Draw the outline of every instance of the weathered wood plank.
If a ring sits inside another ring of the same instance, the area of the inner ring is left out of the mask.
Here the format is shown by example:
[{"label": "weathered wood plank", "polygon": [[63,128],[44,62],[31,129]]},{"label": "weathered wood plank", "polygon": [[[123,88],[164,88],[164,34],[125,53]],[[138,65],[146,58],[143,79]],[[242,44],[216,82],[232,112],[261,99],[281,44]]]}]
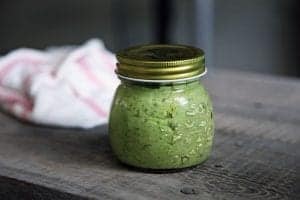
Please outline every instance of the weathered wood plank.
[{"label": "weathered wood plank", "polygon": [[[209,160],[202,165],[187,171],[177,173],[157,174],[139,172],[121,165],[113,156],[108,142],[107,127],[103,126],[87,131],[71,129],[60,129],[40,127],[21,123],[6,115],[0,113],[0,176],[27,182],[34,185],[61,193],[68,193],[76,196],[99,199],[228,199],[300,199],[299,183],[300,158],[299,143],[300,117],[299,111],[300,95],[300,81],[296,80],[233,72],[222,71],[218,74],[209,77],[204,81],[213,96],[216,120],[216,132],[213,152]],[[12,192],[13,188],[9,182],[6,189],[2,187],[3,183],[0,178],[0,199],[4,198],[5,190]],[[43,191],[37,194],[42,194],[44,190],[29,186],[31,191]],[[68,196],[71,200],[74,196]]]},{"label": "weathered wood plank", "polygon": [[65,192],[62,192],[44,187],[39,185],[31,184],[23,181],[17,180],[11,178],[0,176],[0,195],[1,199],[12,200],[29,199],[33,199],[54,200],[52,199],[59,200],[81,200],[88,199],[75,195],[69,194]]},{"label": "weathered wood plank", "polygon": [[300,122],[300,79],[295,79],[247,73],[226,70],[214,74],[204,80],[212,96],[217,116],[216,122],[222,127],[233,127],[240,126],[241,129],[247,129],[246,133],[257,135],[258,134],[266,137],[270,137],[292,142],[300,142],[300,136],[299,126]]}]

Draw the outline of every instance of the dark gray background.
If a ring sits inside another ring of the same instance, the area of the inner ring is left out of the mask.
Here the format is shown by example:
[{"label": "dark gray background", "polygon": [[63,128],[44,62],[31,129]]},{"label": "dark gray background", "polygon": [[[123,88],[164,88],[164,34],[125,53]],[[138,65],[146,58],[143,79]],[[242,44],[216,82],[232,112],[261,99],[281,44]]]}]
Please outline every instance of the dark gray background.
[{"label": "dark gray background", "polygon": [[[98,37],[104,40],[107,47],[113,51],[135,44],[167,42],[189,44],[206,49],[207,59],[207,67],[212,68],[228,68],[294,76],[300,76],[299,61],[300,50],[299,29],[299,3],[295,0],[166,0],[68,0],[0,0],[0,53],[3,55],[13,49],[23,46],[35,48],[44,48],[50,45],[79,44],[92,37]],[[166,36],[162,38],[162,27],[165,27]],[[165,19],[169,16],[169,20]]]}]

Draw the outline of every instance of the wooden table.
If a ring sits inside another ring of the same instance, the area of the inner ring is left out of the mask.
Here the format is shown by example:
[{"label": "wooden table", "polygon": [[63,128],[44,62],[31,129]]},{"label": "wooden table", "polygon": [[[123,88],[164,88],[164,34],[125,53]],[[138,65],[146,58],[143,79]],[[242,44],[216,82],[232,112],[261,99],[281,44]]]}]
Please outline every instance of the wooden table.
[{"label": "wooden table", "polygon": [[163,174],[144,173],[127,168],[119,163],[112,154],[108,141],[106,125],[87,131],[68,129],[59,129],[40,127],[22,123],[2,113],[0,115],[0,199],[131,199],[198,199],[300,199],[300,174],[300,80],[231,71],[215,71],[203,81],[212,95],[215,110],[216,130],[213,152],[209,160],[200,166],[183,172]]}]

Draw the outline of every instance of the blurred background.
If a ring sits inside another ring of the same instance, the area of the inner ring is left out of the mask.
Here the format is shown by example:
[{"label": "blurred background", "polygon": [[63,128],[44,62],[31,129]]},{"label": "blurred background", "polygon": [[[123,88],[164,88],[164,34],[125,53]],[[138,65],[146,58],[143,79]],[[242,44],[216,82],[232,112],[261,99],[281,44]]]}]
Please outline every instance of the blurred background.
[{"label": "blurred background", "polygon": [[89,39],[95,37],[101,38],[109,50],[113,51],[133,45],[145,43],[177,43],[193,45],[205,49],[207,64],[209,69],[224,68],[253,71],[263,73],[300,77],[300,22],[300,3],[296,0],[158,0],[18,0],[0,0],[0,55],[4,55],[13,49],[21,47],[42,48],[49,46],[71,44],[80,44]]}]

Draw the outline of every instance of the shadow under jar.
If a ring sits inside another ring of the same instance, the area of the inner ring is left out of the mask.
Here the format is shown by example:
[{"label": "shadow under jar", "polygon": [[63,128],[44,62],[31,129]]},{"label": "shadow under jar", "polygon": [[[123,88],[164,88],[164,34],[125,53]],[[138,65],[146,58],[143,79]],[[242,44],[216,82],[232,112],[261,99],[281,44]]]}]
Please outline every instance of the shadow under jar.
[{"label": "shadow under jar", "polygon": [[170,170],[186,168],[199,164],[207,159],[211,151],[214,132],[214,126],[212,104],[208,94],[198,79],[207,72],[204,65],[204,54],[202,50],[193,47],[181,45],[143,45],[125,49],[117,54],[118,63],[116,72],[121,81],[121,83],[117,89],[112,106],[109,121],[109,133],[110,141],[113,151],[119,160],[124,163],[132,166],[149,170]]}]

